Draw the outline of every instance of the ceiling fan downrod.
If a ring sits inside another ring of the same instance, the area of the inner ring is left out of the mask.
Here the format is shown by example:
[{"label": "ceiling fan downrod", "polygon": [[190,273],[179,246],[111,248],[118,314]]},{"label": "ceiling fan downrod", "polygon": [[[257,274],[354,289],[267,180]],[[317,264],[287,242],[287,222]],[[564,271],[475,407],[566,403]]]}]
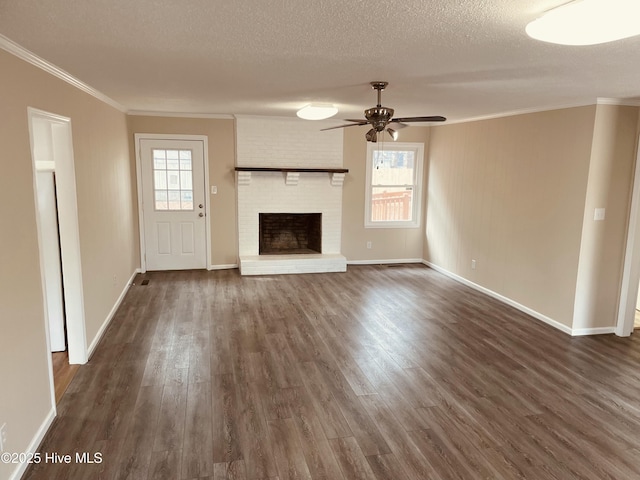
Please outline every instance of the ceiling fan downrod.
[{"label": "ceiling fan downrod", "polygon": [[385,107],[383,107],[381,103],[381,94],[382,92],[388,84],[388,82],[377,81],[370,83],[373,89],[377,91],[377,106],[369,109],[365,110],[365,116],[367,120],[373,127],[367,136],[368,141],[376,142],[377,132],[383,132],[393,116],[395,110]]},{"label": "ceiling fan downrod", "polygon": [[370,83],[373,89],[377,91],[377,107],[381,107],[381,92],[388,86],[388,82],[380,81],[375,81]]}]

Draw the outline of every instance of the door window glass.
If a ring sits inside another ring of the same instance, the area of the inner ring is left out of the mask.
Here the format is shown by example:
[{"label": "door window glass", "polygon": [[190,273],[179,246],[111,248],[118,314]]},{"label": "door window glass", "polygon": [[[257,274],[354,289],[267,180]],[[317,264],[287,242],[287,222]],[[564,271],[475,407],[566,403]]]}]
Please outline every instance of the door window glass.
[{"label": "door window glass", "polygon": [[192,151],[190,150],[164,149],[152,149],[153,161],[154,196],[154,210],[163,210],[178,211],[193,210]]}]

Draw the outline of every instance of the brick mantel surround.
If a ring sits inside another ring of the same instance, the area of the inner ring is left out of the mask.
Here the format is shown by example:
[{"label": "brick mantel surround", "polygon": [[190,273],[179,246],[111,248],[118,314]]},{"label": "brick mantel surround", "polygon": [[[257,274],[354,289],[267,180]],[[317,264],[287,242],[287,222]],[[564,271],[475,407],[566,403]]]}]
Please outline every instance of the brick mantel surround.
[{"label": "brick mantel surround", "polygon": [[[286,273],[304,273],[346,271],[346,258],[340,253],[342,217],[342,188],[345,172],[305,171],[304,170],[343,169],[343,138],[341,129],[319,132],[327,123],[288,118],[237,116],[236,121],[237,157],[236,165],[241,171],[237,173],[238,219],[240,270],[243,275]],[[322,213],[322,254],[259,255],[259,213]],[[250,172],[241,167],[253,167]],[[304,171],[290,171],[297,168]]]}]

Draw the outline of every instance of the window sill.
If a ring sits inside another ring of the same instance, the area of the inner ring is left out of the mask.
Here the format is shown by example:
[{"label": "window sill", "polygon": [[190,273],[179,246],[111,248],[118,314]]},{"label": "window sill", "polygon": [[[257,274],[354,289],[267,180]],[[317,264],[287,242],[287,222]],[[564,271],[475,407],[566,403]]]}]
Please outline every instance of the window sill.
[{"label": "window sill", "polygon": [[364,226],[367,228],[379,229],[382,228],[401,228],[412,229],[421,227],[419,223],[407,222],[380,222],[372,223],[366,222]]}]

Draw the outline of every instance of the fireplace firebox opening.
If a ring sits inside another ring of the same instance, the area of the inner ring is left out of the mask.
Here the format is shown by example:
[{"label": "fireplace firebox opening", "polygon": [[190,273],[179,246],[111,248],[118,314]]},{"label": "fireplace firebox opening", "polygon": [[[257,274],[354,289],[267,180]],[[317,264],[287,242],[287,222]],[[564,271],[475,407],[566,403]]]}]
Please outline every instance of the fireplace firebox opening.
[{"label": "fireplace firebox opening", "polygon": [[271,254],[307,254],[322,253],[321,241],[322,235],[322,213],[259,213],[259,255]]}]

